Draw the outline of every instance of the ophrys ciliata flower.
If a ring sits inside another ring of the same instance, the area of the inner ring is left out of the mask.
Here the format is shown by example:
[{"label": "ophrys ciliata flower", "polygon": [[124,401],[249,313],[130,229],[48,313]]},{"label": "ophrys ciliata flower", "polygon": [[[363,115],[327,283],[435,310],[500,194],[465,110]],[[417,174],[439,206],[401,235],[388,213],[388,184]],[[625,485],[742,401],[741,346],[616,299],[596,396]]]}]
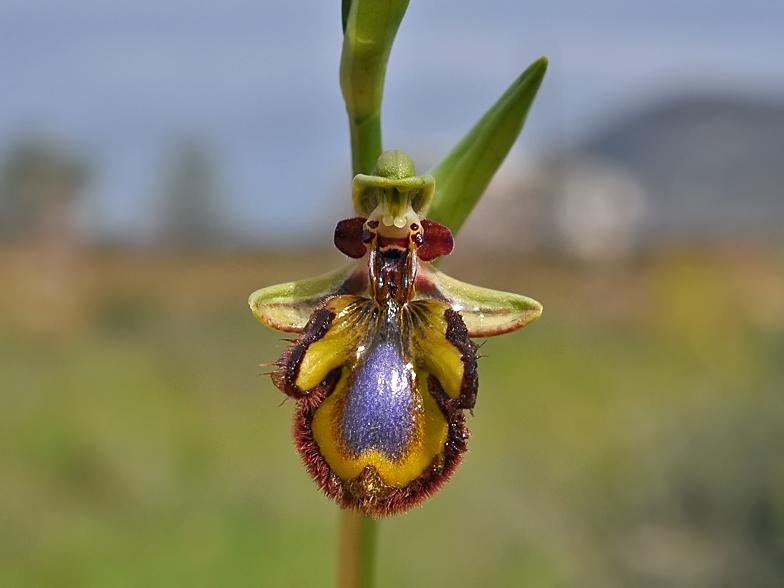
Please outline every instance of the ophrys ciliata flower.
[{"label": "ophrys ciliata flower", "polygon": [[476,344],[470,337],[488,337],[516,330],[539,318],[543,307],[531,298],[461,283],[436,270],[429,262],[452,251],[453,241],[449,228],[426,219],[435,186],[433,176],[416,176],[413,161],[400,150],[383,152],[372,175],[356,175],[351,192],[357,217],[339,222],[335,231],[335,246],[354,261],[343,268],[321,277],[264,288],[251,295],[249,302],[255,316],[268,327],[300,335],[279,358],[271,375],[276,386],[298,402],[294,417],[294,441],[308,471],[323,491],[344,507],[355,508],[372,517],[397,514],[428,499],[450,477],[460,463],[469,435],[464,412],[474,408],[478,387]]}]

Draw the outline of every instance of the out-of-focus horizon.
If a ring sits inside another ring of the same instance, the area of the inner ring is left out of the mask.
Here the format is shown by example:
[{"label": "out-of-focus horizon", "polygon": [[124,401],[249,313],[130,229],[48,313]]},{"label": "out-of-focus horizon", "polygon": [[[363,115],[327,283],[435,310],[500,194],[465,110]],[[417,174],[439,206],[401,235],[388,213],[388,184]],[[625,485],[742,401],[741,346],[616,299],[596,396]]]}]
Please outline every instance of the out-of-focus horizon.
[{"label": "out-of-focus horizon", "polygon": [[[495,185],[504,206],[537,211],[536,226],[522,247],[571,249],[589,256],[603,252],[603,246],[570,240],[592,241],[591,232],[614,231],[675,239],[729,233],[756,237],[784,224],[780,186],[784,108],[784,8],[774,1],[590,3],[563,0],[536,6],[510,0],[488,3],[477,16],[474,5],[442,1],[412,2],[390,59],[383,116],[386,146],[410,151],[422,173],[447,151],[527,64],[543,53],[551,58],[550,68],[523,135]],[[186,227],[213,227],[205,245],[256,247],[314,246],[324,242],[336,221],[351,214],[346,197],[349,178],[347,124],[337,81],[341,29],[330,3],[230,2],[185,9],[177,2],[141,2],[122,6],[75,0],[67,3],[9,1],[0,6],[0,79],[4,79],[0,116],[0,160],[9,175],[29,145],[64,152],[87,171],[73,195],[74,226],[88,241],[137,245],[175,241],[167,221],[177,216],[172,175],[187,185],[185,166],[196,165],[213,185],[180,213],[179,235]],[[574,183],[613,188],[575,208],[570,202]],[[14,196],[5,184],[0,215],[9,218]],[[551,207],[545,211],[530,187],[544,185]],[[609,219],[600,209],[617,204],[623,218]],[[573,230],[571,216],[599,225]],[[618,251],[631,247],[627,236],[618,236]],[[735,169],[749,169],[749,177],[736,178]],[[682,169],[668,180],[671,164]]]}]

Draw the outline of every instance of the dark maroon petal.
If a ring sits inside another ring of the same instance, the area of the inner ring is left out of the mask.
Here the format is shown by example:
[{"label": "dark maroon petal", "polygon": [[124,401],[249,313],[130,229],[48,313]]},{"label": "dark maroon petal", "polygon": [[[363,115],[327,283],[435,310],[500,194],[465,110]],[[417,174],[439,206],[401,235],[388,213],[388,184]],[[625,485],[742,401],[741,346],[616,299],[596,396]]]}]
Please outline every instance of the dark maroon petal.
[{"label": "dark maroon petal", "polygon": [[450,230],[445,226],[426,219],[422,219],[421,223],[424,230],[424,243],[417,251],[418,258],[424,261],[430,261],[442,256],[447,255],[451,252],[454,246],[453,237]]},{"label": "dark maroon petal", "polygon": [[363,257],[367,250],[362,238],[363,234],[363,229],[366,219],[361,217],[352,218],[340,221],[337,225],[334,234],[334,243],[338,250],[352,258],[358,259]]}]

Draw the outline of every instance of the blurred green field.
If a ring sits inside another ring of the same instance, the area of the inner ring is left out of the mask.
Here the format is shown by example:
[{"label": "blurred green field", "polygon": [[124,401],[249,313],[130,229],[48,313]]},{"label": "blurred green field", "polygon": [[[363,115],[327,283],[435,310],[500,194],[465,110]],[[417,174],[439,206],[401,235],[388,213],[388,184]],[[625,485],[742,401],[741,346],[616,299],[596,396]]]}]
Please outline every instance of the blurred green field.
[{"label": "blurred green field", "polygon": [[[543,319],[519,333],[488,341],[482,348],[481,383],[468,455],[456,477],[426,506],[380,525],[379,587],[763,587],[784,585],[784,251],[772,249],[727,249],[719,251],[668,250],[626,266],[587,267],[555,259],[448,259],[441,269],[462,280],[530,295],[545,304]],[[6,251],[0,255],[0,530],[0,587],[318,587],[334,585],[337,511],[308,478],[289,440],[291,404],[271,384],[257,364],[275,360],[285,342],[252,318],[245,301],[251,291],[268,284],[315,275],[341,263],[333,254],[168,256],[150,252],[86,252],[61,260],[36,252]]]}]

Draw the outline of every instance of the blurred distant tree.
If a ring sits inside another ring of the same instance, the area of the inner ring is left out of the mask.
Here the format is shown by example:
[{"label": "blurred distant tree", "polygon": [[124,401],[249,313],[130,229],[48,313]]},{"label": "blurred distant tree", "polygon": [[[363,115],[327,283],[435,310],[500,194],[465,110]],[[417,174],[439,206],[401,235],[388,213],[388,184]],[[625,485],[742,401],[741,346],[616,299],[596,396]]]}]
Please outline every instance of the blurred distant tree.
[{"label": "blurred distant tree", "polygon": [[46,140],[25,138],[12,145],[0,166],[0,241],[14,242],[37,237],[48,231],[70,231],[72,209],[84,192],[89,176],[88,165],[71,151]]},{"label": "blurred distant tree", "polygon": [[212,152],[202,143],[194,139],[188,139],[182,141],[176,146],[164,172],[164,184],[162,198],[162,210],[160,228],[160,242],[166,246],[177,248],[202,249],[213,247],[225,242],[228,237],[221,211],[221,200],[225,195],[219,184],[216,163]]}]

